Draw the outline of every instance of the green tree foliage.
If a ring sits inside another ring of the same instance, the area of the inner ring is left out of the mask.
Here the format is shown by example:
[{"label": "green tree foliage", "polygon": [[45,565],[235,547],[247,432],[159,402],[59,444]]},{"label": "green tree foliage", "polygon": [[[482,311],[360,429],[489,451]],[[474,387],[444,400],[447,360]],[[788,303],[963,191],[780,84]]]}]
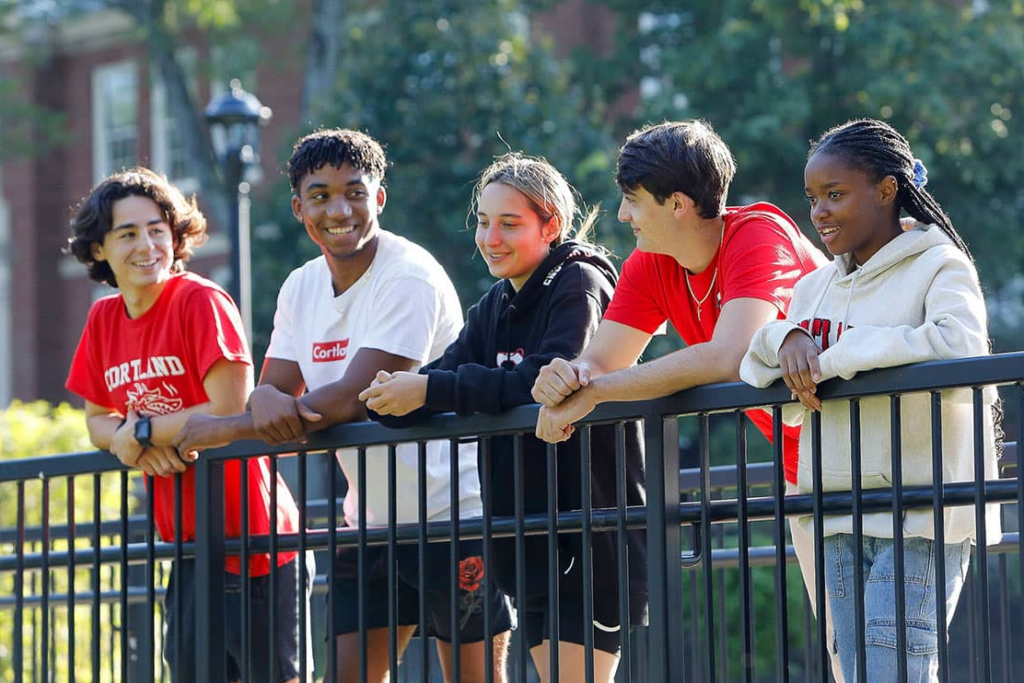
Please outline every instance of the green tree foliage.
[{"label": "green tree foliage", "polygon": [[[474,178],[495,156],[511,149],[547,157],[579,189],[588,205],[600,205],[606,215],[599,237],[611,236],[617,202],[613,180],[616,145],[608,134],[603,105],[575,82],[573,64],[554,60],[551,42],[531,32],[523,3],[511,0],[489,3],[455,0],[421,3],[392,0],[372,1],[349,1],[339,29],[342,39],[337,83],[330,112],[310,126],[330,125],[364,129],[384,143],[392,165],[387,174],[388,204],[381,221],[384,227],[425,245],[450,272],[465,306],[472,304],[493,282],[479,258],[474,259],[473,231],[466,226]],[[269,329],[275,294],[288,271],[315,252],[290,214],[286,181],[270,194],[279,229],[256,234],[257,271],[265,275],[257,285],[257,348]]]},{"label": "green tree foliage", "polygon": [[[69,524],[69,500],[76,526],[92,523],[95,495],[100,497],[100,520],[115,520],[120,518],[120,474],[101,476],[97,487],[91,474],[54,480],[34,479],[23,483],[5,482],[0,485],[0,555],[9,559],[20,551],[26,556],[43,552],[41,541],[32,539],[42,525],[45,499],[49,527],[53,532],[48,552],[61,554],[69,549],[65,534],[56,532]],[[84,411],[65,404],[53,406],[43,401],[24,403],[16,401],[0,413],[0,461],[95,450],[88,440]],[[93,638],[88,604],[75,610],[74,646],[78,654],[75,673],[67,670],[67,653],[70,641],[68,613],[62,604],[51,611],[51,634],[41,632],[41,615],[38,608],[29,606],[33,597],[40,595],[42,584],[40,571],[34,570],[25,573],[22,595],[27,604],[20,639],[26,665],[42,651],[42,639],[48,635],[50,652],[59,652],[53,671],[56,680],[85,680],[91,675],[87,655]],[[14,612],[0,607],[0,680],[14,680],[13,657],[15,643],[11,628]],[[50,595],[66,595],[70,584],[66,565],[51,567],[49,575]],[[90,590],[90,571],[80,565],[74,575],[75,591],[82,595]],[[2,573],[0,577],[0,595],[10,597],[16,595],[14,574]],[[28,540],[19,548],[16,530],[19,519],[19,496],[23,501],[22,514]],[[83,552],[92,545],[80,529],[74,546]],[[105,585],[115,585],[117,568],[103,571]],[[103,639],[103,657],[110,658],[109,639]]]},{"label": "green tree foliage", "polygon": [[[1024,2],[865,2],[861,0],[744,0],[687,2],[685,10],[674,4],[608,0],[622,14],[634,17],[638,30],[635,47],[646,72],[645,119],[697,117],[709,119],[736,153],[739,170],[731,195],[734,202],[766,198],[781,205],[809,230],[809,222],[802,192],[802,172],[809,140],[852,117],[873,117],[887,120],[904,133],[929,169],[930,188],[973,248],[994,314],[1020,295],[1024,246],[1019,217],[1024,206],[1024,129],[1019,124],[1024,86]],[[994,315],[993,332],[1009,342],[1022,326],[1017,315]]]}]

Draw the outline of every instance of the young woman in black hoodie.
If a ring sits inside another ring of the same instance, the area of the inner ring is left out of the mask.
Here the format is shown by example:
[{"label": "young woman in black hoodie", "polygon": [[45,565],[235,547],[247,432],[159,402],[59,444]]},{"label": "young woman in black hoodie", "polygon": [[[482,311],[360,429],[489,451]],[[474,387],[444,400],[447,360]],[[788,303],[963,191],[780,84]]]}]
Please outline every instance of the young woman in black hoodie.
[{"label": "young woman in black hoodie", "polygon": [[[471,310],[459,337],[438,360],[417,372],[379,373],[374,383],[359,396],[387,424],[398,427],[437,412],[495,413],[534,402],[530,392],[540,369],[555,358],[575,358],[586,346],[611,298],[618,275],[602,249],[584,242],[596,214],[592,211],[573,236],[573,220],[579,215],[574,192],[563,176],[545,160],[510,152],[483,171],[474,191],[473,219],[476,224],[476,245],[497,282]],[[629,631],[620,627],[616,533],[593,533],[594,681],[613,681],[622,637]],[[581,534],[568,532],[559,537],[559,680],[565,683],[584,680],[583,570]],[[520,623],[543,681],[548,680],[550,626],[547,539],[528,535],[526,545],[526,605],[517,605]],[[593,509],[616,506],[616,469],[614,425],[593,427],[591,437],[591,484]],[[491,439],[491,507],[493,516],[514,515],[513,436]],[[525,480],[524,503],[527,514],[547,511],[546,445],[530,434],[522,439]],[[580,439],[578,434],[558,446],[557,504],[560,511],[581,509]],[[631,626],[646,621],[646,548],[643,530],[627,532]],[[638,425],[625,424],[625,486],[628,505],[644,505],[644,461]],[[494,540],[493,576],[505,593],[515,596],[515,548],[513,539]]]}]

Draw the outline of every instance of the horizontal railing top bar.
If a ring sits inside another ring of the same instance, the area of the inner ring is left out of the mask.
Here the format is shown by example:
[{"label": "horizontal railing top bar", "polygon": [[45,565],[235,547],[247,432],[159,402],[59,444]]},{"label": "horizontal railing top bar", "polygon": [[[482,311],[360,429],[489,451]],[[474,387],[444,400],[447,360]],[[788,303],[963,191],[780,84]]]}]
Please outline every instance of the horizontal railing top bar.
[{"label": "horizontal railing top bar", "polygon": [[[1009,383],[1024,380],[1024,351],[982,357],[923,363],[862,373],[850,380],[825,382],[819,387],[818,396],[825,400]],[[477,435],[497,435],[518,432],[533,432],[539,407],[535,404],[515,408],[499,415],[476,414],[464,417],[451,414],[439,415],[425,423],[400,430],[391,429],[374,422],[339,425],[314,434],[301,450],[307,452],[421,440],[459,438]],[[742,383],[715,384],[697,387],[660,399],[644,402],[612,402],[601,405],[582,422],[589,424],[613,422],[628,419],[717,412],[793,403],[789,390],[780,382],[767,389],[756,389]],[[120,470],[124,468],[107,453],[46,456],[0,462],[0,482]],[[297,444],[269,446],[260,441],[248,440],[204,452],[202,457],[219,460],[265,453],[295,453]]]}]

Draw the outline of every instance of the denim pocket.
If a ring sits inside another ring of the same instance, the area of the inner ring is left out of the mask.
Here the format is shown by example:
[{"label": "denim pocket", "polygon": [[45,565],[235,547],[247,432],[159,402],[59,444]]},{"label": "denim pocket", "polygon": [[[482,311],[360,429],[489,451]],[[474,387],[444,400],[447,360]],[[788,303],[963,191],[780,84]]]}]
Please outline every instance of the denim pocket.
[{"label": "denim pocket", "polygon": [[[913,620],[907,620],[906,631],[907,636],[906,641],[907,654],[919,656],[936,654],[938,650],[938,639],[932,623]],[[896,620],[874,620],[866,625],[866,641],[867,646],[881,646],[896,650]]]}]

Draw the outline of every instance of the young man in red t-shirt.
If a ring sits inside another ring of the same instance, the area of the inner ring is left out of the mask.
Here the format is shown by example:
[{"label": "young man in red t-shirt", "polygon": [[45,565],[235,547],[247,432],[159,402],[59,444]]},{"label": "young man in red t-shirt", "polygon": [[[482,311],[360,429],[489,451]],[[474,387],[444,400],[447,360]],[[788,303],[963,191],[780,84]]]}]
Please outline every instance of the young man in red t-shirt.
[{"label": "young man in red t-shirt", "polygon": [[[623,195],[617,218],[629,223],[637,240],[637,249],[625,260],[614,297],[586,350],[574,361],[557,359],[540,371],[532,396],[542,405],[537,422],[537,436],[554,444],[572,435],[574,424],[603,402],[652,400],[702,384],[739,381],[739,366],[754,334],[763,324],[785,317],[795,282],[827,261],[783,211],[767,202],[727,208],[725,196],[736,169],[732,152],[704,121],[681,121],[648,126],[630,135],[619,153],[616,181]],[[655,332],[669,320],[687,346],[641,365],[635,364]],[[784,431],[784,465],[787,482],[796,485],[798,429]],[[770,441],[772,437],[771,416],[763,411],[749,411],[748,416]],[[793,535],[802,562],[812,550],[809,540]]]},{"label": "young man in red t-shirt", "polygon": [[[191,413],[230,414],[243,410],[252,384],[252,364],[238,311],[228,295],[212,281],[184,272],[184,264],[195,246],[205,241],[206,222],[194,203],[154,172],[139,167],[108,177],[84,200],[73,222],[69,251],[88,267],[90,278],[118,288],[120,293],[100,299],[92,307],[69,372],[67,388],[85,399],[88,431],[94,446],[111,451],[124,465],[144,470],[154,503],[155,526],[164,542],[195,539],[194,471],[172,446],[173,439]],[[270,556],[253,554],[249,566],[252,599],[250,606],[253,657],[246,683],[298,681],[300,657],[305,656],[312,674],[311,647],[298,643],[299,572],[303,564],[294,552],[279,553],[275,576],[276,616],[274,634],[268,633]],[[196,681],[194,666],[194,560],[173,565],[165,603],[167,630],[164,653],[175,681]],[[266,535],[270,529],[270,474],[266,457],[247,461],[249,533]],[[237,460],[225,463],[225,533],[232,538],[241,535],[241,465]],[[297,532],[299,512],[283,479],[277,478],[277,532]],[[236,617],[224,621],[230,681],[241,679],[241,625]],[[174,473],[182,473],[182,529],[175,531]],[[238,556],[226,558],[227,585],[238,586],[241,567]],[[242,591],[228,591],[226,615],[240,614]],[[269,671],[262,656],[272,649],[275,655],[274,671]],[[182,642],[176,641],[174,623],[181,623]],[[181,595],[181,614],[173,594]]]}]

